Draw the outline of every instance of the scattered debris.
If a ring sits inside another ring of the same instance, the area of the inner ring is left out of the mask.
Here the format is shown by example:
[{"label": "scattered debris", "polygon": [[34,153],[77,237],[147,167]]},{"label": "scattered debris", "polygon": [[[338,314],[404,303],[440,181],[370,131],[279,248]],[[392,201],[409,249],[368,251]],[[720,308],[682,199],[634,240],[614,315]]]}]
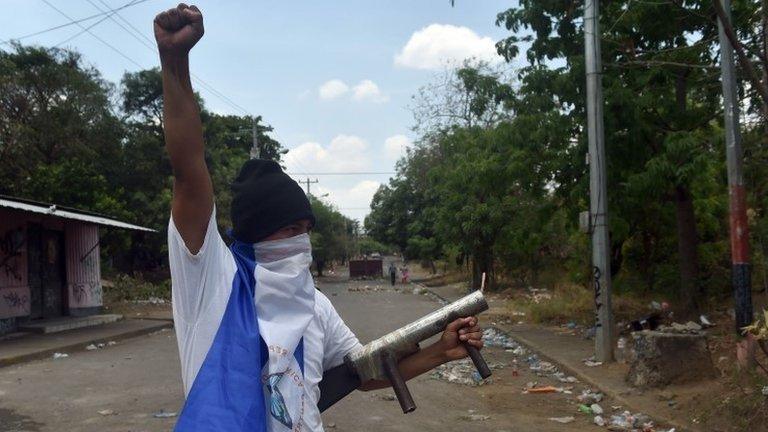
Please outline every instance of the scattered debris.
[{"label": "scattered debris", "polygon": [[767,396],[768,398],[768,386],[763,386],[761,392],[763,396]]},{"label": "scattered debris", "polygon": [[532,393],[536,394],[541,393],[554,393],[558,392],[558,388],[556,388],[552,386],[543,386],[545,387],[540,387],[528,388],[523,392],[526,393]]},{"label": "scattered debris", "polygon": [[162,409],[158,412],[153,414],[154,419],[155,418],[171,418],[176,417],[177,413],[175,412],[166,412]]},{"label": "scattered debris", "polygon": [[600,415],[596,415],[593,420],[594,423],[598,426],[602,427],[606,425],[606,420]]},{"label": "scattered debris", "polygon": [[382,394],[379,396],[381,400],[388,401],[395,401],[396,399],[396,398],[393,394],[387,393],[386,394]]},{"label": "scattered debris", "polygon": [[630,322],[630,327],[631,331],[654,330],[658,328],[661,321],[661,314],[655,313],[650,315]]},{"label": "scattered debris", "polygon": [[598,404],[596,403],[590,405],[590,408],[593,413],[599,415],[603,414],[604,412],[603,408]]},{"label": "scattered debris", "polygon": [[590,415],[593,414],[593,413],[590,407],[584,404],[580,404],[578,407],[578,411],[584,414]]},{"label": "scattered debris", "polygon": [[[440,365],[431,372],[430,377],[452,383],[474,386],[480,386],[491,382],[492,378],[483,380],[477,372],[475,366],[469,358]],[[489,362],[488,365],[491,370],[496,370],[504,368],[508,364],[496,362]]]},{"label": "scattered debris", "polygon": [[580,403],[589,405],[600,402],[602,401],[604,397],[602,393],[598,392],[594,392],[590,389],[586,389],[576,398]]},{"label": "scattered debris", "polygon": [[550,417],[549,420],[552,421],[564,424],[567,424],[572,422],[576,419],[572,416],[567,416],[565,417]]},{"label": "scattered debris", "polygon": [[604,363],[602,362],[596,361],[594,356],[587,358],[582,360],[582,361],[586,366],[591,367],[596,367],[600,366]]},{"label": "scattered debris", "polygon": [[557,372],[552,375],[553,377],[554,378],[561,382],[568,383],[577,383],[578,379],[572,376],[567,376],[562,372]]},{"label": "scattered debris", "polygon": [[85,347],[87,348],[84,348],[88,351],[96,350],[98,349],[96,345],[92,344],[89,345]]},{"label": "scattered debris", "polygon": [[105,416],[117,415],[117,414],[114,410],[110,409],[106,409],[98,411],[98,414]]},{"label": "scattered debris", "polygon": [[323,426],[326,428],[332,429],[336,428],[336,423],[328,423]]},{"label": "scattered debris", "polygon": [[473,414],[469,414],[467,415],[463,415],[459,418],[462,420],[469,421],[486,421],[490,419],[490,416],[485,415]]},{"label": "scattered debris", "polygon": [[117,344],[117,342],[113,341],[109,341],[107,344],[107,346],[113,346]]},{"label": "scattered debris", "polygon": [[697,334],[702,331],[703,327],[699,324],[692,321],[690,321],[685,324],[674,322],[670,326],[662,325],[657,330],[665,333],[674,333],[693,334]]},{"label": "scattered debris", "polygon": [[504,333],[493,327],[484,328],[483,335],[483,341],[486,346],[497,347],[514,350],[517,352],[519,347],[520,354],[515,355],[524,355],[525,349],[520,346],[521,345]]},{"label": "scattered debris", "polygon": [[[637,413],[633,414],[629,411],[625,411],[617,415],[612,415],[609,424],[609,430],[627,431],[634,430],[663,432],[660,430],[656,430],[649,416],[641,413]],[[667,432],[674,432],[674,429],[673,429]]]},{"label": "scattered debris", "polygon": [[69,357],[69,355],[65,353],[61,353],[55,352],[52,357],[54,360],[58,359],[65,358]]},{"label": "scattered debris", "polygon": [[154,297],[150,297],[149,299],[145,300],[135,300],[134,303],[137,304],[143,304],[162,305],[168,303],[170,303],[170,300],[167,300],[162,298]]},{"label": "scattered debris", "polygon": [[715,326],[705,315],[701,315],[699,319],[702,326],[702,327],[707,328]]}]

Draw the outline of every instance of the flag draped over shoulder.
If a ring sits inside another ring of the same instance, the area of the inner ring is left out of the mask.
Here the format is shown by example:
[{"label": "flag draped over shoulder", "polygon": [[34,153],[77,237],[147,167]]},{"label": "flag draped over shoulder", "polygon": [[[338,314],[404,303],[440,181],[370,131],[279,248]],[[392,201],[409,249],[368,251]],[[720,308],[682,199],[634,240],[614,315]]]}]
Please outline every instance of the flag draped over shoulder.
[{"label": "flag draped over shoulder", "polygon": [[305,401],[303,349],[303,334],[314,313],[314,285],[308,268],[311,261],[311,246],[307,235],[280,240],[252,244],[235,241],[230,248],[236,262],[237,270],[225,312],[211,347],[195,379],[175,428],[177,432],[202,431],[256,432],[301,430]]}]

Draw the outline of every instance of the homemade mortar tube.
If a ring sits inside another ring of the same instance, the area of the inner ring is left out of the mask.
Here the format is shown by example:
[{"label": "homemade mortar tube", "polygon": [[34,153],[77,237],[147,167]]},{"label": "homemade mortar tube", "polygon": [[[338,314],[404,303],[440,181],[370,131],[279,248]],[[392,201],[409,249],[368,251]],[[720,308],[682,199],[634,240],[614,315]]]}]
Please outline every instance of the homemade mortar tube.
[{"label": "homemade mortar tube", "polygon": [[[481,291],[476,291],[435,311],[420,319],[367,344],[363,348],[345,356],[345,363],[359,378],[362,383],[372,379],[387,379],[392,385],[404,414],[413,411],[416,407],[412,397],[397,367],[397,361],[418,351],[420,342],[444,331],[449,323],[459,318],[477,315],[490,308]],[[489,367],[477,349],[465,343],[464,345],[478,372],[483,379],[492,375]]]}]

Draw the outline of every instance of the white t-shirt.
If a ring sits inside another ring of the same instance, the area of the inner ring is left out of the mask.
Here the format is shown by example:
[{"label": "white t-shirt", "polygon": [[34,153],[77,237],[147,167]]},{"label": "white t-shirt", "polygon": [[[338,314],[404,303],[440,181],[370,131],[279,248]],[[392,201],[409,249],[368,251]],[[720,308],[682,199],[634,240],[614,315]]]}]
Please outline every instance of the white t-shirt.
[{"label": "white t-shirt", "polygon": [[[171,217],[168,229],[169,261],[171,271],[173,316],[180,356],[184,391],[187,396],[212,344],[228,303],[236,270],[236,265],[233,255],[218,233],[214,209],[209,221],[203,245],[197,254],[193,254],[188,250]],[[341,364],[345,355],[361,346],[360,342],[343,321],[325,295],[316,291],[315,315],[304,334],[304,376],[308,402],[305,408],[303,431],[323,431],[322,422],[317,405],[320,395],[319,385],[324,371]]]}]

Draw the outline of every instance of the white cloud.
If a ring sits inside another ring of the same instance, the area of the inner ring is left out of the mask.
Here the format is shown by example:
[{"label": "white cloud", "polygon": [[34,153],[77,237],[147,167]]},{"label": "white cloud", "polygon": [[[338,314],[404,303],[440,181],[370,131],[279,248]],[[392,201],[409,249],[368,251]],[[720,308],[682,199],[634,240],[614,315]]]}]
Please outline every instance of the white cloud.
[{"label": "white cloud", "polygon": [[312,172],[340,172],[366,170],[370,165],[370,159],[367,153],[368,145],[362,138],[352,135],[339,134],[326,146],[311,141],[306,142],[290,150],[286,156],[285,161],[288,172],[304,172],[308,170]]},{"label": "white cloud", "polygon": [[382,103],[387,101],[388,97],[382,94],[377,84],[370,80],[366,79],[356,85],[353,89],[353,99],[359,101],[369,101],[377,103]]},{"label": "white cloud", "polygon": [[319,185],[313,190],[317,190],[317,196],[328,195],[320,198],[333,204],[339,209],[341,213],[361,221],[369,211],[369,207],[374,194],[378,189],[381,183],[371,180],[364,180],[347,187],[340,185]]},{"label": "white cloud", "polygon": [[466,59],[473,58],[494,63],[503,60],[496,52],[494,40],[489,37],[482,37],[469,28],[444,24],[432,24],[413,33],[407,43],[395,57],[395,65],[418,69],[438,69],[447,64],[456,64]]},{"label": "white cloud", "polygon": [[391,160],[397,160],[405,154],[407,148],[412,144],[409,138],[402,134],[398,134],[387,138],[384,143],[384,148],[386,157]]},{"label": "white cloud", "polygon": [[344,95],[349,91],[349,87],[343,81],[336,79],[332,79],[322,84],[318,89],[319,97],[324,100],[330,100],[335,99]]}]

